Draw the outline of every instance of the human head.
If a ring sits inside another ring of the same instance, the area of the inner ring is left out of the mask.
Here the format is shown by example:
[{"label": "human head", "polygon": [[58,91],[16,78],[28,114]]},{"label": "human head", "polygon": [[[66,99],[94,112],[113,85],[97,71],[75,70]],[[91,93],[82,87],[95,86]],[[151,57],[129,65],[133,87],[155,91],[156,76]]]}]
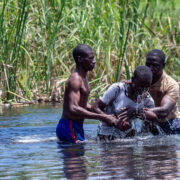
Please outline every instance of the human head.
[{"label": "human head", "polygon": [[85,44],[80,44],[76,46],[73,50],[73,57],[76,63],[76,65],[79,65],[77,66],[81,65],[85,70],[89,71],[93,69],[95,65],[94,54],[93,49],[89,46]]},{"label": "human head", "polygon": [[140,94],[141,94],[146,91],[147,91],[150,86],[152,82],[152,73],[150,69],[146,66],[138,66],[135,70],[133,74],[132,81],[132,86],[133,90],[139,93]]},{"label": "human head", "polygon": [[159,78],[162,74],[163,73],[163,69],[165,66],[165,56],[164,52],[158,49],[155,49],[151,51],[146,55],[146,66],[148,66],[151,70],[153,74],[153,79],[157,77]]}]

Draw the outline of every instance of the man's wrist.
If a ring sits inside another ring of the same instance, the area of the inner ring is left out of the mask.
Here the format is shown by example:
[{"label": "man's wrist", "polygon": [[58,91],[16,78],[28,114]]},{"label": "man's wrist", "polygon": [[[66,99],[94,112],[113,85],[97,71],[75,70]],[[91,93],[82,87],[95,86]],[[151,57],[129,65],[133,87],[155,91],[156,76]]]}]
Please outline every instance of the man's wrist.
[{"label": "man's wrist", "polygon": [[135,114],[137,118],[146,119],[146,117],[145,113],[144,108],[138,108],[140,107],[136,108],[136,110]]}]

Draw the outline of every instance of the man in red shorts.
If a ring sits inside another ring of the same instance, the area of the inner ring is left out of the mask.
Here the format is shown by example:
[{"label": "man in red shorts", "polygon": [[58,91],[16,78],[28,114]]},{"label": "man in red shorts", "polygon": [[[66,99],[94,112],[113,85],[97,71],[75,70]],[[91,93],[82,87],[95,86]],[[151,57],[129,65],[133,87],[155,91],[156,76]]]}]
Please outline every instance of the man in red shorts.
[{"label": "man in red shorts", "polygon": [[[91,107],[88,103],[88,98],[90,90],[88,83],[87,76],[88,71],[92,71],[95,65],[94,53],[91,47],[84,44],[80,44],[74,48],[73,52],[73,56],[76,63],[76,70],[72,73],[67,81],[65,90],[62,116],[57,126],[56,131],[57,136],[61,141],[65,141],[73,143],[79,143],[85,140],[84,135],[83,123],[85,118],[92,119],[97,119],[105,122],[111,125],[115,125],[117,121],[114,115],[100,114],[94,113]],[[127,123],[127,129],[129,126]],[[124,127],[126,130],[126,125]]]}]

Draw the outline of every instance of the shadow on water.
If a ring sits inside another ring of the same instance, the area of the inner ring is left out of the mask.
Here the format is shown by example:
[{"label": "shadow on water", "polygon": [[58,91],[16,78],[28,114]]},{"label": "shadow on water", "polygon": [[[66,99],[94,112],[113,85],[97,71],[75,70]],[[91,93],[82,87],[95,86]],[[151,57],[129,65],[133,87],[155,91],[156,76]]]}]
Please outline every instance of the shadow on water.
[{"label": "shadow on water", "polygon": [[109,142],[100,142],[96,140],[98,123],[93,120],[86,120],[84,126],[87,143],[83,145],[77,145],[58,143],[56,138],[55,129],[61,113],[59,110],[60,106],[44,105],[25,107],[15,109],[3,110],[3,113],[0,117],[0,179],[84,179],[180,179],[180,136],[176,135],[168,136],[138,136],[134,138],[122,139]]}]

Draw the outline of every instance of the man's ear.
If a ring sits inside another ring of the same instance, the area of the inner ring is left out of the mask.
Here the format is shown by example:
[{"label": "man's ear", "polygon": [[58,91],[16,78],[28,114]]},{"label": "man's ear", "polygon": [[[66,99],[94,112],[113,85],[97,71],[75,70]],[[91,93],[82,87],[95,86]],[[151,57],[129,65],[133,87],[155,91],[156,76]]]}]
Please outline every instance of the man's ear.
[{"label": "man's ear", "polygon": [[81,63],[82,60],[81,56],[77,56],[77,59],[78,63]]}]

